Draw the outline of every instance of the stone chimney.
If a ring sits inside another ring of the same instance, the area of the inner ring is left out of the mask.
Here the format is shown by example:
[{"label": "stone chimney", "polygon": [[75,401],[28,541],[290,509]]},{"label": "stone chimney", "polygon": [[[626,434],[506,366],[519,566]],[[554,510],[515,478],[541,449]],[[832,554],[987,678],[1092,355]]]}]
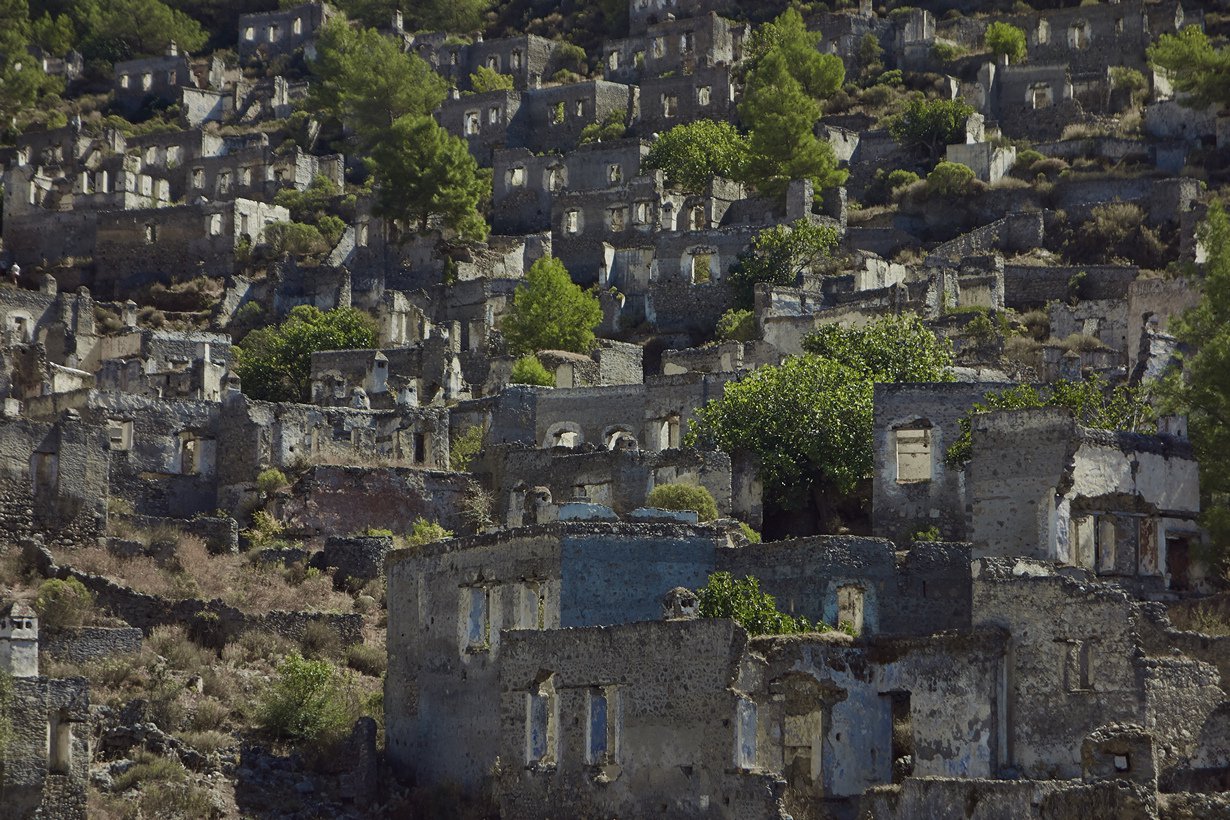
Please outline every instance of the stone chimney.
[{"label": "stone chimney", "polygon": [[14,677],[35,677],[39,676],[38,661],[38,620],[36,612],[28,605],[22,602],[14,602],[0,613],[0,667]]}]

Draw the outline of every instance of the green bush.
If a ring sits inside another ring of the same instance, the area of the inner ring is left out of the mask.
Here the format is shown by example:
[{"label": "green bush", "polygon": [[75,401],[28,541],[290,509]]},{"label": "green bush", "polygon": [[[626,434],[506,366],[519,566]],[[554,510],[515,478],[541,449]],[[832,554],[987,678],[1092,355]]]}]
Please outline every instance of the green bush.
[{"label": "green bush", "polygon": [[406,546],[418,546],[453,537],[454,533],[435,522],[420,517],[415,520],[411,534],[405,538]]},{"label": "green bush", "polygon": [[927,175],[927,187],[929,192],[941,196],[959,196],[969,192],[975,181],[975,174],[968,166],[958,163],[943,161],[936,165],[934,169]]},{"label": "green bush", "polygon": [[276,255],[290,254],[296,256],[312,255],[327,252],[329,248],[323,235],[316,226],[297,222],[275,222],[265,227],[264,239]]},{"label": "green bush", "polygon": [[997,55],[1006,55],[1011,63],[1018,63],[1026,57],[1026,36],[1023,30],[1008,23],[996,21],[989,24],[985,32],[984,42],[989,51]]},{"label": "green bush", "polygon": [[94,595],[79,580],[71,577],[65,580],[53,579],[45,580],[39,587],[34,607],[39,615],[41,628],[49,632],[55,632],[68,627],[81,626],[94,608]]},{"label": "green bush", "polygon": [[260,472],[257,477],[257,487],[258,491],[265,495],[271,495],[289,484],[284,472],[276,468],[270,468]]},{"label": "green bush", "polygon": [[752,635],[773,635],[817,631],[828,631],[828,626],[822,623],[812,624],[804,618],[797,618],[778,610],[774,597],[760,590],[758,580],[754,577],[737,580],[728,572],[718,572],[709,576],[706,586],[698,590],[700,616],[710,618],[728,618],[737,622]]},{"label": "green bush", "polygon": [[487,66],[479,66],[475,72],[470,75],[470,83],[474,93],[483,93],[501,90],[512,90],[514,86],[513,76],[500,73]]},{"label": "green bush", "polygon": [[739,523],[740,529],[749,542],[753,544],[758,544],[762,542],[762,535],[745,522],[740,521]]},{"label": "green bush", "polygon": [[940,532],[937,526],[932,526],[917,531],[912,535],[912,540],[916,542],[933,542],[940,541]]},{"label": "green bush", "polygon": [[962,50],[955,44],[937,40],[931,48],[931,55],[935,60],[945,63],[950,62],[961,56]]},{"label": "green bush", "polygon": [[649,494],[646,501],[647,506],[667,510],[691,510],[697,512],[699,520],[703,522],[712,520],[718,517],[718,511],[715,499],[708,489],[702,486],[678,483],[657,485]]},{"label": "green bush", "polygon": [[897,169],[888,173],[886,179],[889,189],[892,191],[909,186],[919,181],[920,177],[916,172],[901,169]]},{"label": "green bush", "polygon": [[466,471],[474,457],[481,451],[485,432],[482,426],[476,425],[469,428],[463,433],[453,439],[450,445],[449,464],[449,469],[456,471]]},{"label": "green bush", "polygon": [[512,368],[510,379],[511,383],[538,386],[555,387],[555,378],[545,367],[535,355],[528,354],[516,360]]},{"label": "green bush", "polygon": [[757,338],[758,332],[754,311],[733,308],[728,310],[719,317],[716,327],[715,336],[720,341],[735,341],[748,342]]},{"label": "green bush", "polygon": [[277,676],[262,699],[258,713],[258,720],[261,727],[276,737],[292,741],[314,743],[342,736],[351,723],[352,710],[343,690],[346,682],[332,664],[323,660],[309,660],[293,652],[279,666]]}]

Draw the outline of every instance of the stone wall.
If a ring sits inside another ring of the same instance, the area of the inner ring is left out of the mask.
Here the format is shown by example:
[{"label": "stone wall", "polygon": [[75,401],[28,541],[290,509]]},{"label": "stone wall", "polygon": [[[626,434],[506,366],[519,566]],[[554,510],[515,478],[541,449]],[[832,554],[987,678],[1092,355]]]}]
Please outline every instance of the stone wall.
[{"label": "stone wall", "polygon": [[42,642],[41,648],[51,657],[57,660],[79,665],[137,653],[141,650],[143,639],[142,629],[133,627],[68,627],[59,633],[48,636]]},{"label": "stone wall", "polygon": [[[951,469],[944,463],[947,451],[960,435],[958,420],[988,392],[1008,387],[1005,383],[976,383],[876,385],[874,396],[874,460],[872,514],[873,534],[893,540],[902,548],[911,542],[917,532],[937,527],[941,539],[961,541],[968,537],[963,482],[959,471]],[[918,454],[898,442],[898,430],[906,430],[920,442],[926,453]]]},{"label": "stone wall", "polygon": [[[496,753],[504,765],[496,785],[502,818],[572,818],[582,816],[643,816],[661,813],[660,803],[673,807],[676,815],[721,818],[780,818],[769,784],[769,773],[731,766],[736,734],[737,682],[746,636],[740,628],[723,621],[674,621],[552,632],[520,631],[509,633],[500,666],[496,744],[486,752],[489,760]],[[547,725],[549,763],[529,757],[527,705],[545,683],[554,712]],[[593,717],[596,697],[606,706],[601,719]],[[596,742],[607,748],[605,753],[593,754]]]},{"label": "stone wall", "polygon": [[[892,634],[927,635],[940,630],[968,628],[970,622],[969,553],[967,546],[921,541],[899,560],[890,541],[852,536],[817,536],[718,550],[716,570],[730,572],[737,577],[756,577],[764,590],[774,596],[781,610],[835,627],[850,623],[861,635]],[[857,590],[861,623],[856,623],[840,599],[851,590]]]},{"label": "stone wall", "polygon": [[318,466],[309,469],[297,479],[288,498],[280,502],[279,514],[286,527],[299,534],[316,537],[326,534],[348,534],[373,529],[387,529],[399,535],[409,534],[419,518],[434,522],[454,532],[466,532],[468,525],[460,514],[470,478],[466,474],[391,467],[362,467]]},{"label": "stone wall", "polygon": [[[1132,283],[1140,272],[1136,267],[1108,266],[1042,266],[1004,265],[1005,306],[1022,312],[1043,307],[1050,301],[1066,301],[1074,295],[1074,288],[1079,287],[1079,298],[1089,300],[1120,300],[1126,298]],[[1086,274],[1078,280],[1072,279],[1079,273]]]}]

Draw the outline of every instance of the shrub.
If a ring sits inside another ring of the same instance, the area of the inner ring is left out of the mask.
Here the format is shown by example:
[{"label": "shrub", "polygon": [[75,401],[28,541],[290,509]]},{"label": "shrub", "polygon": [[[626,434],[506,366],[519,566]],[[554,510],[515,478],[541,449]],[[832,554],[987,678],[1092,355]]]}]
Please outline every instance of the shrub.
[{"label": "shrub", "polygon": [[555,381],[554,377],[534,354],[528,354],[516,360],[512,368],[510,380],[512,384],[520,384],[549,387],[555,387]]},{"label": "shrub", "polygon": [[341,641],[336,632],[323,622],[317,621],[311,621],[306,624],[300,643],[305,657],[313,659],[335,658],[341,654]]},{"label": "shrub", "polygon": [[459,471],[466,471],[474,457],[481,451],[485,432],[482,426],[476,425],[469,428],[463,433],[453,439],[450,446],[449,463],[450,470]]},{"label": "shrub", "polygon": [[1032,149],[1026,149],[1020,152],[1019,151],[1011,172],[1024,176],[1028,175],[1035,163],[1044,159],[1044,155],[1037,151]]},{"label": "shrub", "polygon": [[754,311],[731,308],[719,317],[716,327],[715,336],[720,341],[735,341],[748,342],[754,340],[758,334]]},{"label": "shrub", "polygon": [[257,719],[262,728],[277,737],[297,742],[316,742],[339,736],[348,728],[350,721],[350,710],[341,690],[344,682],[333,665],[326,661],[305,659],[297,654],[292,654],[279,665],[277,676],[262,699]]},{"label": "shrub", "polygon": [[204,697],[198,701],[189,720],[189,726],[194,731],[201,732],[217,730],[222,727],[231,712],[224,704],[212,697]]},{"label": "shrub", "polygon": [[387,669],[387,657],[386,652],[383,648],[364,644],[354,644],[346,648],[346,662],[349,667],[361,673],[374,677],[381,677]]},{"label": "shrub", "polygon": [[955,44],[937,40],[933,45],[931,49],[931,56],[936,60],[943,63],[951,62],[961,56],[962,50]]},{"label": "shrub", "polygon": [[753,635],[768,635],[787,634],[811,631],[827,631],[828,627],[823,624],[811,624],[804,618],[797,618],[779,611],[772,596],[760,590],[758,580],[754,577],[737,580],[728,572],[718,572],[709,576],[706,586],[697,591],[699,599],[699,615],[709,618],[728,618],[734,620]]},{"label": "shrub", "polygon": [[329,248],[323,235],[316,226],[295,222],[275,222],[265,227],[264,238],[276,255],[290,254],[300,256],[327,252]]},{"label": "shrub", "polygon": [[470,75],[470,82],[474,93],[483,93],[501,90],[512,90],[514,86],[513,76],[500,73],[487,66],[479,66],[475,72]]},{"label": "shrub", "polygon": [[712,520],[718,517],[718,511],[715,499],[707,488],[696,485],[677,483],[657,485],[649,494],[646,501],[648,506],[668,510],[691,510],[697,512],[699,520],[703,522]]},{"label": "shrub", "polygon": [[969,192],[975,181],[975,176],[973,170],[963,164],[943,161],[936,165],[934,169],[927,175],[927,186],[928,192],[941,196],[960,196]]},{"label": "shrub", "polygon": [[453,537],[454,533],[435,522],[420,517],[415,520],[411,534],[405,538],[406,546],[419,546],[439,540]]},{"label": "shrub", "polygon": [[934,526],[916,531],[912,536],[912,540],[916,542],[934,542],[940,540],[940,533],[938,527]]},{"label": "shrub", "polygon": [[49,579],[43,582],[39,587],[34,607],[39,615],[41,628],[49,632],[54,632],[70,627],[81,626],[92,611],[94,604],[94,596],[79,580],[71,577],[65,580]]},{"label": "shrub", "polygon": [[739,523],[740,529],[749,542],[753,544],[757,544],[762,542],[762,535],[745,522],[740,521]]},{"label": "shrub", "polygon": [[260,492],[265,495],[271,495],[289,484],[284,472],[276,468],[270,468],[259,472],[257,479],[257,487]]},{"label": "shrub", "polygon": [[244,532],[255,546],[264,546],[277,539],[283,531],[284,527],[272,514],[264,510],[258,510],[253,513],[251,527]]},{"label": "shrub", "polygon": [[919,175],[915,172],[902,169],[897,169],[888,173],[886,179],[890,190],[895,191],[900,188],[906,187],[919,181],[920,179]]}]

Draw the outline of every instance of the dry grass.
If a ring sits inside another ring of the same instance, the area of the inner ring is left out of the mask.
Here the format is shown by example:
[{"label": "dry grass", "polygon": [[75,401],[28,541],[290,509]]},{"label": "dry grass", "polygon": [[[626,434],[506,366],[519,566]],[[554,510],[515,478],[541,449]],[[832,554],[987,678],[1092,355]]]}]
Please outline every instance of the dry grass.
[{"label": "dry grass", "polygon": [[220,599],[225,603],[247,612],[260,613],[272,610],[351,611],[354,603],[348,595],[333,590],[330,578],[316,571],[252,563],[243,555],[212,555],[203,540],[194,536],[180,535],[172,558],[160,560],[146,556],[121,557],[100,546],[87,547],[73,552],[70,563],[77,569],[101,575],[143,593],[179,600],[189,598]]}]

